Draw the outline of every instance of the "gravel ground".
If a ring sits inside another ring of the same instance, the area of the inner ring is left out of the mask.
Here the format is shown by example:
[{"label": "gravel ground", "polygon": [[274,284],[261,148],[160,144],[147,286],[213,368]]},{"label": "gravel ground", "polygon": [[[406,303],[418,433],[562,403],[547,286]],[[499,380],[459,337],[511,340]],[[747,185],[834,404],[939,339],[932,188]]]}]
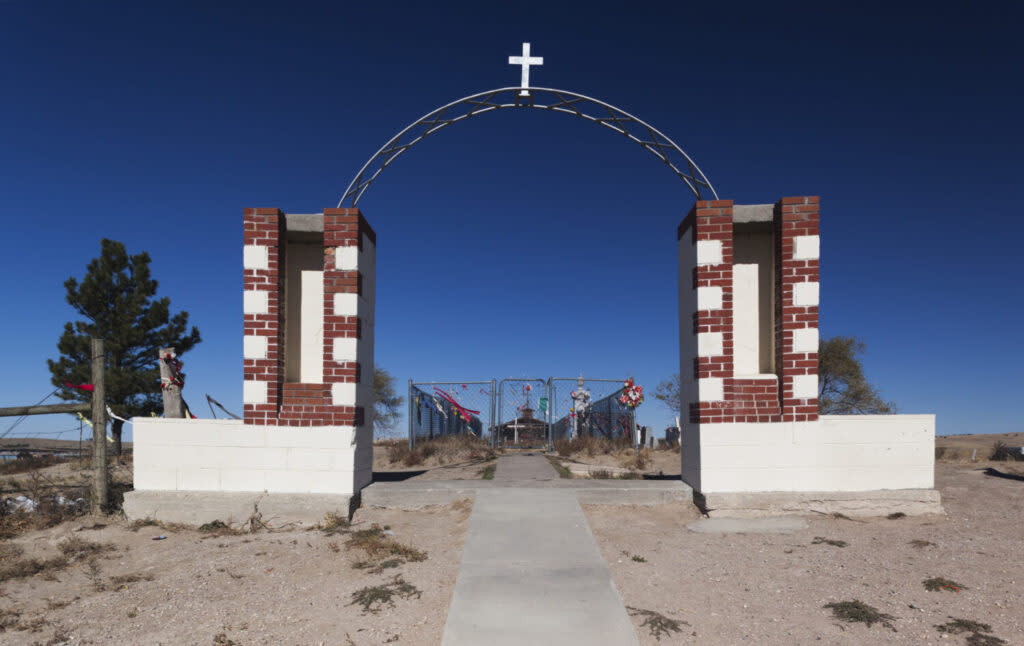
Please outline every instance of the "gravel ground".
[{"label": "gravel ground", "polygon": [[[970,633],[948,635],[935,628],[955,617],[991,624],[991,634],[1009,644],[1024,644],[1024,562],[1021,557],[1024,510],[1024,480],[986,475],[986,467],[1012,475],[1013,463],[937,464],[936,477],[947,515],[867,519],[863,522],[829,517],[808,518],[809,528],[790,535],[722,535],[691,533],[684,526],[698,515],[686,506],[634,507],[585,506],[589,522],[625,603],[679,621],[679,630],[656,640],[640,615],[633,618],[642,644],[787,644],[964,644]],[[823,605],[856,599],[894,617],[891,627],[841,622]],[[962,591],[927,592],[922,581],[939,576],[963,585]],[[846,548],[815,541],[815,537],[847,542]],[[917,540],[934,544],[916,548],[910,542]]]},{"label": "gravel ground", "polygon": [[[92,558],[75,559],[65,570],[0,583],[0,614],[10,625],[0,635],[0,644],[155,644],[178,645],[329,644],[356,645],[390,643],[439,644],[454,585],[471,505],[464,502],[417,512],[375,509],[357,511],[352,529],[369,528],[374,522],[393,531],[396,540],[428,553],[425,561],[403,563],[375,574],[366,569],[354,569],[352,564],[367,557],[361,550],[344,546],[348,534],[327,535],[319,531],[278,531],[232,536],[212,536],[190,529],[172,530],[149,525],[133,532],[126,523],[87,517],[46,530],[26,534],[12,542],[25,550],[21,557],[0,558],[4,566],[18,559],[54,557],[68,536],[113,546]],[[417,588],[422,596],[396,600],[374,615],[353,604],[352,594],[362,588],[391,582],[396,574]],[[100,529],[86,529],[97,523],[111,523]],[[140,579],[136,581],[117,580],[118,576]]]}]

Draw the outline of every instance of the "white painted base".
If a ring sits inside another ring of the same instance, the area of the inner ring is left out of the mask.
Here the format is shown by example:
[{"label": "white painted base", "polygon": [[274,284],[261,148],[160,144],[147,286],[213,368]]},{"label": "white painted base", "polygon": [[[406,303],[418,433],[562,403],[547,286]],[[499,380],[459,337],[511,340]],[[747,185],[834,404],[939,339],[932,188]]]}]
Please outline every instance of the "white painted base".
[{"label": "white painted base", "polygon": [[145,418],[133,418],[134,486],[136,491],[172,492],[177,491],[336,494],[352,496],[372,481],[372,431],[369,426],[289,427],[245,425],[241,420],[179,419]]},{"label": "white painted base", "polygon": [[681,436],[683,480],[702,494],[772,492],[859,492],[905,489],[926,490],[934,488],[934,415],[858,415],[854,416],[823,416],[814,422],[744,423],[685,425]]}]

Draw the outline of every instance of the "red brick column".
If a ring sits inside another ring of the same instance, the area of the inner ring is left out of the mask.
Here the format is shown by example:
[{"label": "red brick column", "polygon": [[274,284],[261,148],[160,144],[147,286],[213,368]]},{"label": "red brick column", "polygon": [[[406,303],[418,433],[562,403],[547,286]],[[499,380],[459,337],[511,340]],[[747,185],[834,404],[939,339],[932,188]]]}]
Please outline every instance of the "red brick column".
[{"label": "red brick column", "polygon": [[817,390],[819,295],[819,197],[785,197],[775,206],[776,278],[776,368],[779,373],[783,421],[812,421],[818,418]]},{"label": "red brick column", "polygon": [[275,423],[280,402],[283,372],[282,278],[284,262],[282,241],[285,223],[283,214],[278,208],[245,208],[244,213],[243,282],[243,331],[244,335],[243,384],[243,414],[245,424],[267,425]]},{"label": "red brick column", "polygon": [[[363,334],[362,308],[366,308],[364,286],[365,278],[361,264],[366,245],[376,245],[376,234],[357,208],[329,208],[324,211],[324,383],[330,385],[334,394],[335,424],[362,426],[365,419],[365,408],[356,405],[356,390],[364,379],[372,381],[372,365],[368,375],[363,376],[363,368],[359,360],[359,347]],[[343,388],[332,384],[347,384]]]},{"label": "red brick column", "polygon": [[693,287],[697,292],[697,310],[693,314],[694,334],[698,336],[698,354],[693,367],[693,378],[698,380],[699,402],[690,404],[690,422],[710,423],[731,421],[731,404],[728,399],[733,372],[733,308],[732,303],[733,281],[733,235],[732,200],[697,201],[682,226],[689,224],[691,239],[697,248],[697,265],[693,270]]}]

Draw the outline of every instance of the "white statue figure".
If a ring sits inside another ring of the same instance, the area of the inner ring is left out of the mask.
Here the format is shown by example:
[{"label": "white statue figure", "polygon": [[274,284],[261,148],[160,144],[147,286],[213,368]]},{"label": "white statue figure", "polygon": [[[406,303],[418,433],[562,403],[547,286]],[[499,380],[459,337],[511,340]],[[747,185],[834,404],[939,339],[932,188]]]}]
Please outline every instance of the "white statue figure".
[{"label": "white statue figure", "polygon": [[591,394],[589,390],[585,388],[582,375],[580,375],[577,382],[578,386],[576,390],[572,391],[570,395],[573,401],[573,407],[574,413],[572,439],[576,438],[580,431],[588,428],[591,404]]}]

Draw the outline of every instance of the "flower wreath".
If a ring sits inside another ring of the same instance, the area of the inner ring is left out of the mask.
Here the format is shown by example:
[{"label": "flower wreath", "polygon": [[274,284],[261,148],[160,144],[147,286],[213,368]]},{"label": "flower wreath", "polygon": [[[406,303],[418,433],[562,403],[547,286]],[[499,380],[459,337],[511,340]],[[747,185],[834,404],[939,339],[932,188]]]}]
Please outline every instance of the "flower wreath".
[{"label": "flower wreath", "polygon": [[624,386],[622,393],[618,399],[619,403],[624,406],[633,409],[644,402],[643,387],[635,384],[634,379],[631,377],[624,382]]},{"label": "flower wreath", "polygon": [[168,353],[162,358],[170,369],[170,378],[161,378],[161,388],[165,390],[168,386],[173,385],[183,388],[185,379],[185,375],[181,370],[184,364],[174,354]]}]

